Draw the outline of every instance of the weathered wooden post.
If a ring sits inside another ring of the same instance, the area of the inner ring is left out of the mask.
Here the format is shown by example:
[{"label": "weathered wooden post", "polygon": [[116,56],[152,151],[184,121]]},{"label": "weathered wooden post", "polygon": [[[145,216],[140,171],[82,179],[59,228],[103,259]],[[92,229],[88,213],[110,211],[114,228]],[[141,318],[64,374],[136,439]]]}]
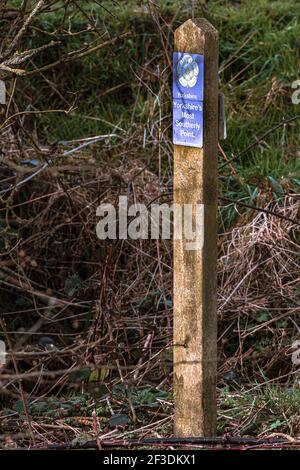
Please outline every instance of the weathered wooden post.
[{"label": "weathered wooden post", "polygon": [[[217,153],[218,131],[218,32],[206,19],[193,19],[185,22],[175,31],[173,63],[173,132],[174,154],[174,203],[183,207],[187,204],[193,204],[192,220],[195,226],[197,204],[202,210],[202,219],[200,225],[200,242],[193,250],[185,235],[174,240],[174,382],[175,434],[179,436],[213,436],[216,431],[216,375],[217,341],[216,282],[217,241]],[[177,216],[175,211],[175,225]]]}]

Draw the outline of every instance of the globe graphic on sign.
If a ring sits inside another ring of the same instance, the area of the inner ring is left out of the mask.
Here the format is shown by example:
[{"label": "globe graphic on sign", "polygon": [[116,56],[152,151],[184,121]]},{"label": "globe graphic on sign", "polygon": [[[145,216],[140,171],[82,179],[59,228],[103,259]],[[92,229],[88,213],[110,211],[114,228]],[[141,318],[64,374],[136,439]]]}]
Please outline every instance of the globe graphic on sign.
[{"label": "globe graphic on sign", "polygon": [[184,87],[192,88],[196,85],[199,73],[199,68],[197,63],[190,54],[186,54],[178,61],[177,68],[177,75],[179,83]]}]

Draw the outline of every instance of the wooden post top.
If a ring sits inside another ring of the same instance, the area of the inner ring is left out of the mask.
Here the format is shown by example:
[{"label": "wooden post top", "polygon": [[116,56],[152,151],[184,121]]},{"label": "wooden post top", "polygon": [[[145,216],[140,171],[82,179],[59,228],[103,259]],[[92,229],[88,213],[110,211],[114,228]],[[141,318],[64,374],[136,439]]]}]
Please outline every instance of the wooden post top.
[{"label": "wooden post top", "polygon": [[175,30],[174,37],[175,49],[179,52],[186,52],[203,54],[205,51],[205,44],[209,39],[209,43],[214,42],[218,42],[219,35],[217,30],[211,25],[211,23],[204,18],[200,18],[198,19],[189,19]]}]

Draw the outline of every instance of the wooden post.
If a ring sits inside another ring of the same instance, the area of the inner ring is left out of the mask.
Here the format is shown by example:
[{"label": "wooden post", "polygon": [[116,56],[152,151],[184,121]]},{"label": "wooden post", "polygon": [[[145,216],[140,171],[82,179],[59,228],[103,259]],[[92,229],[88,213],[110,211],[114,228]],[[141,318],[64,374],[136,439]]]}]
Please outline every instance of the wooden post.
[{"label": "wooden post", "polygon": [[204,208],[203,231],[204,242],[202,248],[191,251],[186,250],[184,237],[174,241],[174,392],[175,422],[174,431],[177,436],[213,436],[216,432],[216,383],[217,335],[216,282],[217,242],[217,153],[218,131],[218,31],[205,19],[186,20],[175,32],[174,41],[174,51],[204,55],[204,75],[203,148],[197,148],[190,146],[174,145],[174,203],[182,205],[187,204],[203,204]]}]

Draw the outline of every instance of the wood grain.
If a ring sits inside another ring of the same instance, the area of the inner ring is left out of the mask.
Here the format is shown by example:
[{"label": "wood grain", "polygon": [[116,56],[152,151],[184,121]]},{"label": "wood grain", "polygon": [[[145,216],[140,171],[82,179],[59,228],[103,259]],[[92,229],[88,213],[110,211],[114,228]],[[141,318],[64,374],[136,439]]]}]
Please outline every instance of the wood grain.
[{"label": "wood grain", "polygon": [[185,240],[174,240],[174,376],[175,435],[182,437],[213,436],[216,432],[216,372],[217,350],[216,274],[217,246],[217,153],[218,131],[218,32],[206,19],[196,19],[187,21],[176,30],[174,36],[174,51],[179,52],[186,52],[204,54],[204,143],[202,149],[174,145],[174,204],[204,204],[204,244],[202,249],[191,251],[185,249]]}]

